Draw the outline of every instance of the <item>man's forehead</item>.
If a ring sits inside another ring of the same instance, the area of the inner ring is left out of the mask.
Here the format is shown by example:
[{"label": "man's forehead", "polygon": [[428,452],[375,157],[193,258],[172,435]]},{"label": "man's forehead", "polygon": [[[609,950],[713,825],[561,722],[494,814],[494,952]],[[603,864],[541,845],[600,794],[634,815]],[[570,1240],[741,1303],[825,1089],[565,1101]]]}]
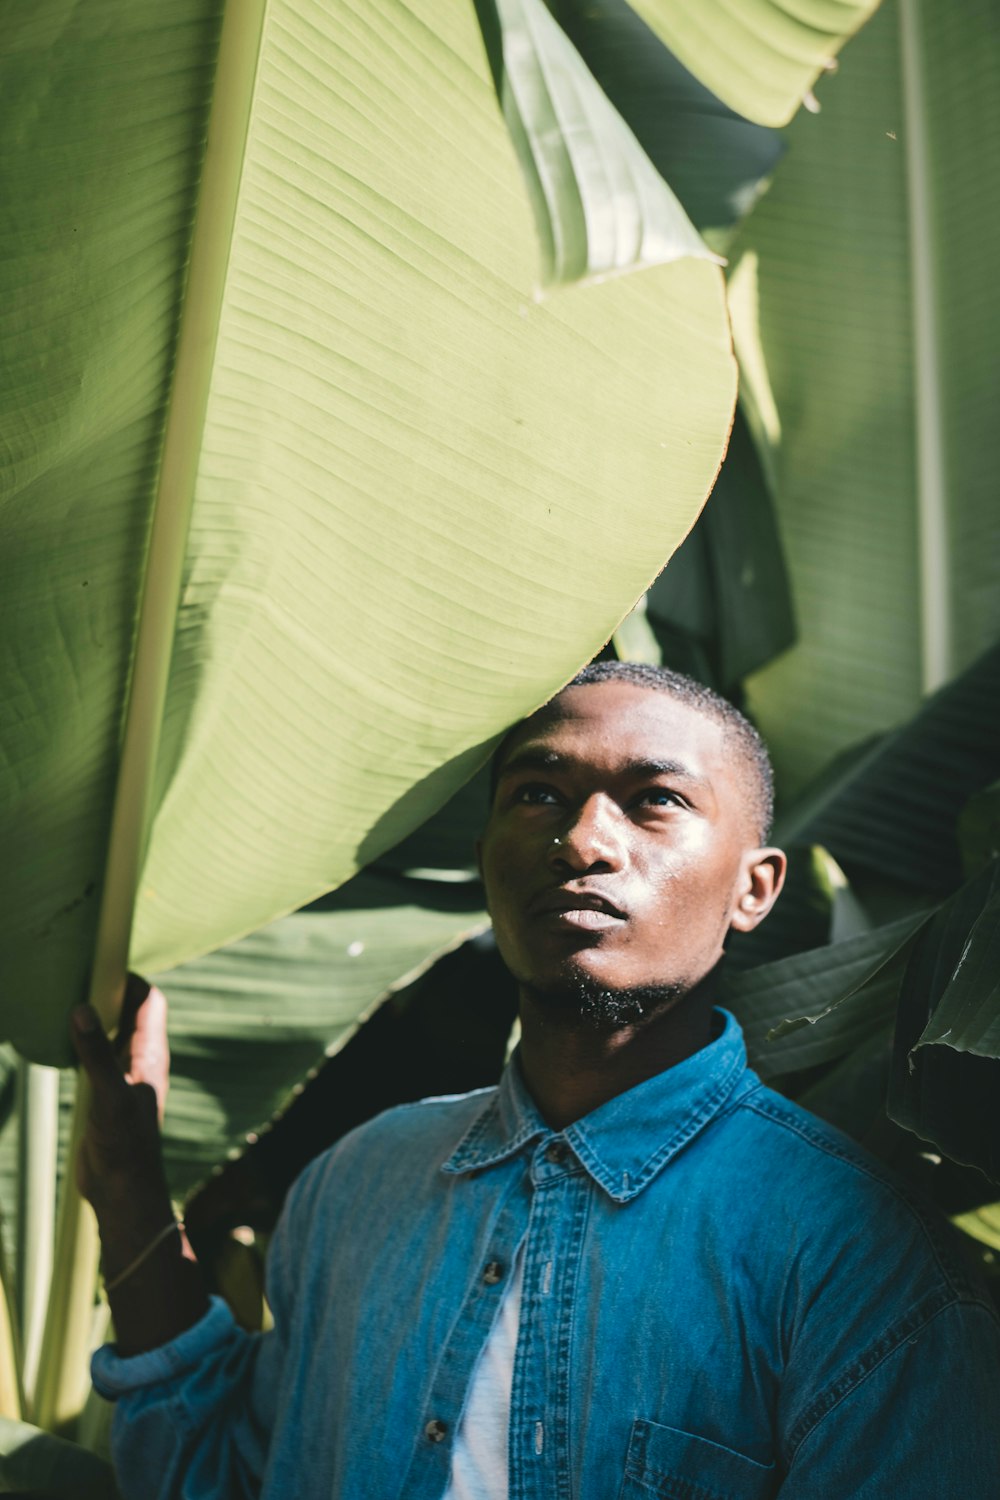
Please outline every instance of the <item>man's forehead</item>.
[{"label": "man's forehead", "polygon": [[701,770],[719,759],[724,738],[723,727],[717,720],[666,692],[615,681],[569,687],[517,727],[510,736],[504,757],[504,766],[519,751],[530,747],[541,753],[548,747],[578,756],[590,754],[604,756],[620,754],[652,761],[698,761]]}]

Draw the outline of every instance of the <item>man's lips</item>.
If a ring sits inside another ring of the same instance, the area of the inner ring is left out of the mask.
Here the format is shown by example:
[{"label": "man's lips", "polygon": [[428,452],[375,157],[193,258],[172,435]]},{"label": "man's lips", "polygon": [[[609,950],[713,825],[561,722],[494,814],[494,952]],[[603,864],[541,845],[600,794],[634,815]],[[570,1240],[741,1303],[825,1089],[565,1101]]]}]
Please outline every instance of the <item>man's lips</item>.
[{"label": "man's lips", "polygon": [[544,894],[531,903],[531,914],[558,927],[596,932],[610,929],[627,920],[626,913],[604,897],[594,892],[576,891],[561,888]]}]

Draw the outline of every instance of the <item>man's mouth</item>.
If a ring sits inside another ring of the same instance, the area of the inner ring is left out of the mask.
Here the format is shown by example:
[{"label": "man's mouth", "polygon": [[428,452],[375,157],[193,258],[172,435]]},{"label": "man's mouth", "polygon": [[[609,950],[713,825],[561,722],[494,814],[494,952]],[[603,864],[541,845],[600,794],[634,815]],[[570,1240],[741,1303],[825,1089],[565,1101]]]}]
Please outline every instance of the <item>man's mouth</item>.
[{"label": "man's mouth", "polygon": [[532,914],[557,927],[594,932],[606,931],[619,925],[627,920],[626,913],[604,897],[592,892],[581,892],[562,888],[546,893],[532,904]]}]

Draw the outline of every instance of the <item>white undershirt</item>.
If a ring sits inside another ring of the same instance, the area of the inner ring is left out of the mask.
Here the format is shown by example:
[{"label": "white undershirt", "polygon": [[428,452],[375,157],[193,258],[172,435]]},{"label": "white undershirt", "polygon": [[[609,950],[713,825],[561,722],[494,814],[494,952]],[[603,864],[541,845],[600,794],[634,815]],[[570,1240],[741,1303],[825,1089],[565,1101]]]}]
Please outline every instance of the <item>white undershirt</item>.
[{"label": "white undershirt", "polygon": [[519,1328],[523,1275],[523,1257],[519,1252],[497,1316],[475,1369],[467,1401],[455,1440],[449,1485],[442,1500],[508,1500],[508,1431],[514,1361]]}]

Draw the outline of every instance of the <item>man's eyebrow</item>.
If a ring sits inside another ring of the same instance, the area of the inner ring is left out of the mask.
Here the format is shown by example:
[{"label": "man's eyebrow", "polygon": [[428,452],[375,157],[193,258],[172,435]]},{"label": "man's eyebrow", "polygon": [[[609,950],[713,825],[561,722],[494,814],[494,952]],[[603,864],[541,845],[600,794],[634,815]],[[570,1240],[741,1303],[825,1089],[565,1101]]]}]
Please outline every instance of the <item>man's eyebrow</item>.
[{"label": "man's eyebrow", "polygon": [[690,767],[678,761],[667,759],[661,759],[630,762],[622,769],[629,774],[639,777],[662,775],[681,779],[698,784],[707,784],[708,778],[696,772]]},{"label": "man's eyebrow", "polygon": [[[526,746],[511,755],[500,768],[498,779],[528,771],[545,771],[570,770],[578,763],[575,757],[540,747]],[[675,777],[695,784],[706,785],[708,779],[682,763],[671,759],[644,759],[622,763],[615,773],[637,779],[659,776]]]},{"label": "man's eyebrow", "polygon": [[566,757],[553,750],[526,747],[515,752],[503,762],[498,773],[498,779],[509,775],[531,770],[552,770],[568,765]]}]

